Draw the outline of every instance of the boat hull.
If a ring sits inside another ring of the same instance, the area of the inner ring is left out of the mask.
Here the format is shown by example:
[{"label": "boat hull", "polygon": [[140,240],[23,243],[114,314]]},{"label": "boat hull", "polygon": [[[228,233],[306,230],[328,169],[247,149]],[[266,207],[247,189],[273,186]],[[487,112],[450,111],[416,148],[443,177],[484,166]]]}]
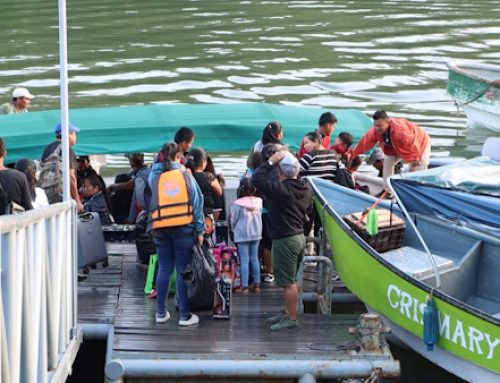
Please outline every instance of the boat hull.
[{"label": "boat hull", "polygon": [[[440,325],[440,336],[434,352],[427,352],[422,338],[423,332],[423,310],[426,299],[431,290],[430,286],[425,284],[396,268],[381,257],[354,232],[335,211],[330,202],[324,198],[313,180],[312,183],[316,193],[315,202],[320,211],[325,207],[323,222],[331,247],[337,270],[346,287],[368,306],[384,317],[404,343],[427,358],[454,374],[472,382],[500,381],[500,327],[480,315],[476,315],[462,308],[459,302],[450,297],[446,297],[438,291],[434,292],[434,300],[439,313]],[[465,361],[468,366],[458,369],[453,364],[447,364],[448,359],[457,362]],[[485,381],[485,376],[495,378]],[[367,204],[368,207],[374,199],[370,199]],[[476,342],[479,338],[483,340]]]},{"label": "boat hull", "polygon": [[469,120],[468,126],[472,127],[483,126],[495,131],[500,131],[500,84],[494,84],[493,81],[500,80],[500,66],[490,65],[478,63],[455,63],[453,62],[448,64],[449,69],[448,86],[448,92],[456,101],[458,106],[463,108]]}]

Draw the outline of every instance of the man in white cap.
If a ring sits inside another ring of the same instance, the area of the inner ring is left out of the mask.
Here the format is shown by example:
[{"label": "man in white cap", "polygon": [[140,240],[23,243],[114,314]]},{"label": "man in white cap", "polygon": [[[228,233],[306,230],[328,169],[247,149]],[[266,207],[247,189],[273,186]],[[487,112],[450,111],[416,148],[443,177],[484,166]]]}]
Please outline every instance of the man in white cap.
[{"label": "man in white cap", "polygon": [[0,114],[8,114],[23,113],[28,112],[28,109],[30,106],[31,101],[34,97],[27,89],[22,87],[17,87],[19,88],[14,89],[12,97],[12,102],[3,104],[0,107]]},{"label": "man in white cap", "polygon": [[[269,160],[258,168],[252,176],[252,180],[257,189],[269,200],[269,211],[270,215],[268,233],[272,241],[272,256],[275,280],[277,285],[284,288],[285,310],[268,319],[268,323],[273,323],[271,331],[291,329],[299,326],[296,307],[298,298],[298,292],[296,282],[296,274],[305,250],[304,221],[306,216],[312,209],[312,201],[313,193],[309,184],[305,181],[297,178],[300,168],[299,162],[291,153],[284,151],[278,151]],[[279,172],[272,172],[275,167],[279,167]]]},{"label": "man in white cap", "polygon": [[384,153],[380,147],[376,147],[366,161],[367,164],[372,166],[379,171],[378,176],[379,177],[383,177],[383,173],[384,159],[385,156]]}]

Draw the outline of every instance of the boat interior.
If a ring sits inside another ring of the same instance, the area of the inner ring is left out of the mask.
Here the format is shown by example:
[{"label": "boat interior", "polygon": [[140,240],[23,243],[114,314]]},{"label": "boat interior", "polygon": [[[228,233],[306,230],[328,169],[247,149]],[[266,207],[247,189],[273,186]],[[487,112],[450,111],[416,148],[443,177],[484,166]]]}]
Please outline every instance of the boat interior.
[{"label": "boat interior", "polygon": [[[412,215],[412,219],[434,258],[441,280],[441,291],[489,315],[500,318],[500,252],[500,239],[467,229],[457,227],[439,219],[420,215]],[[415,232],[405,218],[406,228],[400,248],[380,253],[383,258],[401,270],[415,278],[435,288],[436,281],[434,271],[430,260]],[[373,197],[357,192],[341,190],[335,185],[336,190],[329,187],[320,188],[327,200],[331,202],[338,214],[342,217],[352,213],[362,211],[372,205],[374,201]],[[394,213],[404,219],[403,213],[397,206],[393,206]],[[378,208],[390,208],[390,202],[383,201]]]}]

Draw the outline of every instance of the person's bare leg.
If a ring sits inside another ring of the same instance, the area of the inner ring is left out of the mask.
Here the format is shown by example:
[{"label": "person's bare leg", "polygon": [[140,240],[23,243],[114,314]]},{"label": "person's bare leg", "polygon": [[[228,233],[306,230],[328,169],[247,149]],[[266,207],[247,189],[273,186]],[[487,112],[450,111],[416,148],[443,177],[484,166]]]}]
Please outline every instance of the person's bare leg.
[{"label": "person's bare leg", "polygon": [[297,320],[297,307],[298,295],[298,291],[296,283],[291,284],[291,285],[284,287],[284,291],[285,303],[286,313],[289,319],[294,321]]},{"label": "person's bare leg", "polygon": [[266,248],[262,249],[262,258],[265,268],[266,273],[273,273],[273,266],[271,250],[269,249],[264,249]]}]

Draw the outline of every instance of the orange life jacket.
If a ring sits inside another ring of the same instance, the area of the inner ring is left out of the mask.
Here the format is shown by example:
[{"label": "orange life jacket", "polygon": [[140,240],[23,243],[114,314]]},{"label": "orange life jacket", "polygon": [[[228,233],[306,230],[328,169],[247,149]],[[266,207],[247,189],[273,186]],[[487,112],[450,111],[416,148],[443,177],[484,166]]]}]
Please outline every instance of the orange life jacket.
[{"label": "orange life jacket", "polygon": [[161,174],[154,182],[152,190],[151,209],[151,228],[154,229],[164,228],[187,225],[193,223],[193,209],[190,200],[186,180],[184,175],[181,170],[171,170]]}]

